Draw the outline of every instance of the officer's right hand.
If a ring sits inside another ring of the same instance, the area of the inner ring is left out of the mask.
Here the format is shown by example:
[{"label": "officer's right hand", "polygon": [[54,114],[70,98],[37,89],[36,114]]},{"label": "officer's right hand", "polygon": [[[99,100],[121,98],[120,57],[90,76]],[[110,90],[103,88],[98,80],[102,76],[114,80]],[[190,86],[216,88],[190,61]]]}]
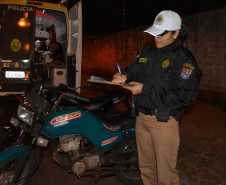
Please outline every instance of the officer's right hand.
[{"label": "officer's right hand", "polygon": [[113,78],[112,82],[117,83],[125,83],[126,79],[127,81],[127,76],[125,75],[120,74],[122,73],[116,73],[113,77]]}]

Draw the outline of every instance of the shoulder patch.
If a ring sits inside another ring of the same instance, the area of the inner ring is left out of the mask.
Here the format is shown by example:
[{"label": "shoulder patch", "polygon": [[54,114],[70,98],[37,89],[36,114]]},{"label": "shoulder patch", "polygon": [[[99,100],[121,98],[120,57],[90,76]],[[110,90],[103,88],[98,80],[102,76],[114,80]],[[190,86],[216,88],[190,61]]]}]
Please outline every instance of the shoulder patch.
[{"label": "shoulder patch", "polygon": [[149,58],[139,58],[139,61],[137,62],[146,63],[148,59]]},{"label": "shoulder patch", "polygon": [[188,63],[184,63],[183,66],[183,67],[187,68],[191,68],[189,69],[193,70],[195,69],[194,66]]},{"label": "shoulder patch", "polygon": [[189,79],[191,75],[192,71],[192,69],[184,67],[183,68],[181,74],[181,78],[185,80]]},{"label": "shoulder patch", "polygon": [[162,68],[164,68],[168,67],[170,63],[169,59],[167,59],[163,61],[162,64]]}]

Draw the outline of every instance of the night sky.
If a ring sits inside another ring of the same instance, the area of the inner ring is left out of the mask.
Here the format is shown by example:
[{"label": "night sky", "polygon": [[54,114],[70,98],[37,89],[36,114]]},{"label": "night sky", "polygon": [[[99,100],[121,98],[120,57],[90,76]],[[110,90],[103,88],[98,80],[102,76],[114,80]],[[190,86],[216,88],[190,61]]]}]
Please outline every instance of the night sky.
[{"label": "night sky", "polygon": [[[187,0],[189,1],[181,0],[163,0],[159,1],[149,0],[82,0],[83,22],[83,35],[106,35],[110,34],[124,30],[138,27],[143,26],[152,25],[154,19],[159,12],[163,10],[172,10],[177,12],[181,16],[199,12],[215,8],[226,6],[226,0],[203,1],[197,0]],[[69,0],[69,7],[76,3],[79,0]],[[43,0],[46,1],[58,3],[61,0]]]},{"label": "night sky", "polygon": [[172,10],[177,12],[181,16],[202,11],[222,6],[226,6],[226,0],[220,1],[217,0],[208,2],[209,1],[191,0],[187,1],[183,0],[180,1],[176,0],[163,0],[159,1],[147,0],[82,0],[83,12],[83,35],[105,35],[124,30],[123,29],[123,16],[125,21],[125,29],[135,28],[136,27],[143,26],[152,25],[155,18],[158,13],[163,10]]}]

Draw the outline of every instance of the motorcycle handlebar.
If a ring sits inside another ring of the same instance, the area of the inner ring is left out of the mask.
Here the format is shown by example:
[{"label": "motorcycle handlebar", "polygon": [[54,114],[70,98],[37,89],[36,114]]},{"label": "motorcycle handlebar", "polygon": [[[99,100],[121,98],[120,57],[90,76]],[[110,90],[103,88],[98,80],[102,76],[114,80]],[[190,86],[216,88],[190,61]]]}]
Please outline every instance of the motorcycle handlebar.
[{"label": "motorcycle handlebar", "polygon": [[80,96],[74,92],[72,91],[66,91],[68,92],[64,93],[65,96],[70,99],[70,98],[75,100],[80,101],[84,103],[89,103],[90,100],[84,97]]},{"label": "motorcycle handlebar", "polygon": [[84,97],[77,95],[76,95],[74,99],[81,101],[85,103],[89,103],[90,101],[90,100]]},{"label": "motorcycle handlebar", "polygon": [[66,85],[62,84],[60,84],[59,87],[59,89],[65,92],[66,93],[64,93],[67,98],[72,98],[72,99],[80,101],[84,103],[89,103],[90,100],[84,97],[80,96],[74,92],[75,91],[69,90],[69,89]]}]

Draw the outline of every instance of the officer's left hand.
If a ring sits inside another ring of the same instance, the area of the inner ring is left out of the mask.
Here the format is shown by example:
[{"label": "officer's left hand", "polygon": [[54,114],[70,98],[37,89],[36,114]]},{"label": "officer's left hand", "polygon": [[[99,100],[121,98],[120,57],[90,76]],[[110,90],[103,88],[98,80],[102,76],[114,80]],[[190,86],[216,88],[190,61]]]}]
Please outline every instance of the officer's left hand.
[{"label": "officer's left hand", "polygon": [[123,86],[122,84],[122,87],[131,91],[133,95],[136,95],[141,94],[142,88],[143,88],[143,84],[142,84],[138,82],[132,82],[128,84],[134,84],[134,86]]}]

